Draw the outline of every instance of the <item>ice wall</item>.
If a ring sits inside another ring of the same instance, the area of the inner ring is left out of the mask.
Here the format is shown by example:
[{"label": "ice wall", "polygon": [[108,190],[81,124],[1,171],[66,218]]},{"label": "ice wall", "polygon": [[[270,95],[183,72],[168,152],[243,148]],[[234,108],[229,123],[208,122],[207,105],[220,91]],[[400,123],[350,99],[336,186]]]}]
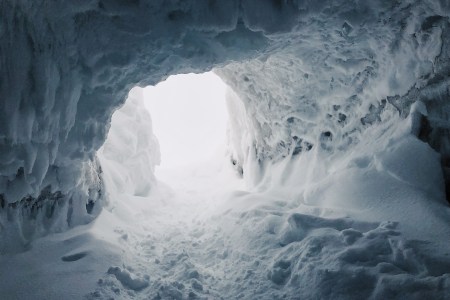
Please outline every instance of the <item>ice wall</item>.
[{"label": "ice wall", "polygon": [[105,187],[109,193],[135,195],[136,196],[147,196],[151,189],[152,185],[155,181],[154,172],[155,166],[160,163],[160,151],[158,141],[154,135],[152,129],[152,120],[144,104],[143,90],[137,87],[132,89],[124,105],[114,113],[111,122],[111,129],[108,134],[106,141],[97,153],[104,171],[104,176],[110,176],[106,182],[114,183]]},{"label": "ice wall", "polygon": [[[415,134],[443,155],[444,165],[448,166],[449,147],[448,120],[450,32],[446,8],[437,2],[391,3],[372,2],[366,3],[348,1],[344,3],[324,3],[315,9],[321,11],[303,15],[290,32],[269,35],[272,40],[270,55],[262,55],[255,59],[231,63],[216,71],[232,89],[229,94],[229,106],[232,111],[230,137],[233,163],[246,174],[256,177],[266,160],[278,161],[285,157],[299,155],[304,151],[319,150],[331,157],[339,152],[347,151],[363,139],[369,139],[366,129],[384,119],[404,118],[408,115],[412,104],[417,101],[423,102],[425,107],[415,120]],[[250,163],[258,160],[260,166]]]},{"label": "ice wall", "polygon": [[[0,3],[0,108],[0,251],[24,244],[34,237],[86,222],[95,217],[104,194],[100,168],[95,154],[106,138],[112,113],[121,105],[132,86],[154,84],[172,74],[204,71],[216,67],[226,67],[219,71],[242,101],[234,107],[243,117],[235,119],[231,140],[244,142],[232,151],[236,166],[245,166],[247,161],[263,161],[301,152],[319,146],[332,152],[336,149],[345,149],[357,140],[367,126],[378,121],[380,111],[396,108],[403,117],[413,101],[422,100],[430,113],[422,137],[447,154],[447,112],[444,101],[448,96],[448,23],[449,5],[444,1],[278,1],[274,0],[194,1],[156,1],[80,0],[76,1],[6,0]],[[245,125],[246,130],[238,130],[237,124]]]}]

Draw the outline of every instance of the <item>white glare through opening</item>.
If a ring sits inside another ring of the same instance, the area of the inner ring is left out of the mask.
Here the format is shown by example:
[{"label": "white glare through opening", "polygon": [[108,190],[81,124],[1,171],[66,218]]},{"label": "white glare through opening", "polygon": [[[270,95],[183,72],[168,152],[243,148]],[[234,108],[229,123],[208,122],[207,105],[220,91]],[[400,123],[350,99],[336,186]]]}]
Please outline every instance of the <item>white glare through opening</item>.
[{"label": "white glare through opening", "polygon": [[225,101],[226,86],[222,80],[212,72],[200,74],[187,74],[171,76],[165,81],[154,86],[145,87],[144,92],[145,104],[151,115],[154,133],[159,140],[161,155],[161,167],[170,168],[190,165],[207,160],[214,154],[225,141],[226,125],[228,117]]}]

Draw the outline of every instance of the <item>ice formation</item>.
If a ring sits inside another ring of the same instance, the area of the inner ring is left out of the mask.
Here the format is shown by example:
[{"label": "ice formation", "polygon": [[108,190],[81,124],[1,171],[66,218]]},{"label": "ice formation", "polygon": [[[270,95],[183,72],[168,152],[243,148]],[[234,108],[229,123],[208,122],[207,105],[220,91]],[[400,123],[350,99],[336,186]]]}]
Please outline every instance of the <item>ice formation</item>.
[{"label": "ice formation", "polygon": [[[130,100],[123,105],[132,87],[153,85],[173,74],[213,70],[229,85],[228,104],[230,115],[228,159],[246,182],[248,191],[235,192],[219,211],[219,220],[205,217],[185,227],[172,223],[177,230],[189,230],[197,244],[209,243],[207,260],[174,251],[164,256],[163,270],[188,267],[169,273],[174,282],[166,282],[163,275],[155,281],[140,272],[141,261],[135,268],[110,264],[92,297],[114,297],[116,284],[121,284],[132,298],[143,292],[143,298],[212,297],[278,299],[295,297],[344,298],[357,288],[354,298],[420,297],[445,298],[450,288],[448,249],[449,213],[444,191],[450,180],[449,106],[450,4],[445,0],[399,1],[299,1],[294,0],[162,1],[81,0],[77,1],[4,1],[0,5],[0,96],[0,254],[22,251],[36,238],[95,220],[105,202],[116,199],[101,218],[107,221],[112,211],[134,225],[119,197],[128,197],[131,204],[139,205],[136,197],[148,196],[156,184],[152,173],[160,155],[147,113],[138,111],[142,104],[137,91],[130,92]],[[149,244],[165,241],[165,234],[154,227],[155,238],[149,235],[141,242],[122,233],[118,249],[156,254]],[[81,248],[62,256],[61,262],[93,261],[94,251],[82,249],[81,241],[90,241],[91,235],[72,233],[68,241]],[[181,237],[170,246],[191,249]],[[0,265],[7,266],[17,258],[2,256]],[[218,229],[204,234],[207,222]],[[210,267],[217,267],[222,273],[206,274]],[[47,238],[48,245],[58,245],[58,238]],[[106,143],[109,127],[128,126],[111,132]],[[25,253],[22,261],[32,260],[31,254]],[[36,249],[48,249],[39,240]],[[395,290],[396,285],[405,285],[401,293]],[[233,279],[237,288],[229,288]]]},{"label": "ice formation", "polygon": [[109,177],[106,181],[115,183],[107,187],[108,193],[125,193],[138,196],[148,196],[152,184],[155,180],[154,175],[155,166],[160,163],[159,145],[157,140],[152,131],[151,117],[145,108],[142,89],[138,88],[134,88],[130,93],[126,102],[121,108],[114,113],[111,122],[111,126],[116,129],[110,131],[106,141],[98,151],[98,155],[104,170],[104,176]]}]

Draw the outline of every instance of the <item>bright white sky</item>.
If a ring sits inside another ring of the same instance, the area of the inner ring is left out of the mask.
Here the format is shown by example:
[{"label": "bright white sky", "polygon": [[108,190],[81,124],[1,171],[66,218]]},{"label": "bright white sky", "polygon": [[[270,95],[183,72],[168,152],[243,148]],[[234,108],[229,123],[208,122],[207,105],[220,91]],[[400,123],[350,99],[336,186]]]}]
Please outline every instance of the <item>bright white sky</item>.
[{"label": "bright white sky", "polygon": [[160,143],[161,153],[161,167],[174,167],[203,161],[210,157],[225,140],[228,116],[225,101],[226,86],[220,78],[212,72],[201,74],[191,74],[171,76],[165,81],[160,83],[153,87],[145,87],[144,92],[145,104],[152,117],[153,130]]}]

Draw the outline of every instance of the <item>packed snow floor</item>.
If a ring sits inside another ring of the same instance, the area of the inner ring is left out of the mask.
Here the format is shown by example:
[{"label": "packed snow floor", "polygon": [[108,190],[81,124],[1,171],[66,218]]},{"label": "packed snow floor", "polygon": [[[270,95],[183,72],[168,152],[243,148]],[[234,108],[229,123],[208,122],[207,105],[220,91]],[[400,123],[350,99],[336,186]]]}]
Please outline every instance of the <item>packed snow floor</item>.
[{"label": "packed snow floor", "polygon": [[[406,156],[393,148],[416,147],[417,161],[422,161],[434,155],[425,144],[407,135],[375,163],[360,157],[353,157],[354,167],[342,170],[306,190],[283,188],[278,184],[248,191],[233,169],[220,159],[186,168],[157,170],[159,180],[148,197],[139,197],[122,194],[110,195],[109,203],[94,223],[37,240],[25,252],[0,256],[1,275],[0,282],[1,299],[425,299],[449,299],[450,285],[449,208],[437,201],[426,204],[419,189],[405,181],[408,174],[395,174],[395,164],[391,161],[388,169],[381,166],[396,153]],[[294,168],[313,159],[305,156],[287,164]],[[396,222],[396,214],[401,220],[409,218],[416,228],[410,229],[408,223]],[[434,201],[432,196],[426,196],[428,202]],[[284,165],[279,168],[289,173]],[[271,173],[276,175],[276,167]]]}]

